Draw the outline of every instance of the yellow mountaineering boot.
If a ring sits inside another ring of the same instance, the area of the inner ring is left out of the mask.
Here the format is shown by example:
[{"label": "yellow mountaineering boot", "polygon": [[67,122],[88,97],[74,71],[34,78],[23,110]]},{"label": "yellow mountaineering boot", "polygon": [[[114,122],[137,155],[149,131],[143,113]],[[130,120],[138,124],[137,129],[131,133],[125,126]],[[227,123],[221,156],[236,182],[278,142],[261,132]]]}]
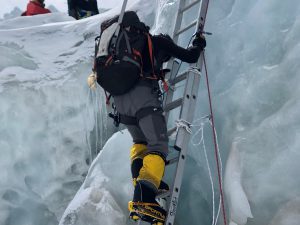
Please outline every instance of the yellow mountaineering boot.
[{"label": "yellow mountaineering boot", "polygon": [[[131,165],[131,169],[132,179],[134,187],[135,187],[137,178],[138,178],[140,171],[143,165],[143,159],[146,153],[147,147],[145,144],[134,144],[131,149],[130,152]],[[165,182],[161,180],[160,184],[158,188],[158,194],[164,193],[165,192],[169,190],[169,186]]]},{"label": "yellow mountaineering boot", "polygon": [[142,167],[139,172],[139,176],[137,178],[135,187],[133,201],[128,202],[128,208],[131,213],[131,218],[138,217],[142,220],[146,221],[152,224],[159,222],[164,223],[166,216],[166,211],[156,202],[155,198],[158,192],[158,187],[160,186],[164,171],[165,163],[162,157],[156,154],[148,154],[143,158],[143,162]]}]

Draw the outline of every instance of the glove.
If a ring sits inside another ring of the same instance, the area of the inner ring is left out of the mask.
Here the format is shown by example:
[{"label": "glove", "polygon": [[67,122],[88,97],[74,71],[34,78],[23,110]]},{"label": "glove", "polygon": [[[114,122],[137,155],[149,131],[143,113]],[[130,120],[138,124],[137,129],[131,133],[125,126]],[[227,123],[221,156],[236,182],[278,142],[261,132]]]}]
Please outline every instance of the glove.
[{"label": "glove", "polygon": [[200,47],[202,49],[204,49],[206,46],[206,41],[204,36],[202,35],[197,35],[193,41],[192,44],[193,46]]}]

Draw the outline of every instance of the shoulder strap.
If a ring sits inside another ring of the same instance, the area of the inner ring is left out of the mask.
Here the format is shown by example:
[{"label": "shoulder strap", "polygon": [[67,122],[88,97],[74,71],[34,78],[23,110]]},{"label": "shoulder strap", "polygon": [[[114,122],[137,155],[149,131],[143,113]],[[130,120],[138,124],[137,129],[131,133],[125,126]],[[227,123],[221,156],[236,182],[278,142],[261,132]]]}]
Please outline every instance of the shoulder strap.
[{"label": "shoulder strap", "polygon": [[147,33],[147,37],[148,43],[149,53],[151,64],[153,75],[154,79],[161,80],[163,83],[163,87],[165,91],[168,91],[169,88],[167,83],[164,78],[164,75],[160,74],[157,76],[155,72],[154,65],[155,62],[153,61],[155,60],[153,52],[153,45],[152,40],[149,33]]},{"label": "shoulder strap", "polygon": [[95,72],[96,70],[96,62],[97,54],[99,49],[100,41],[100,36],[97,36],[95,39],[95,48],[94,59],[94,63],[92,71]]},{"label": "shoulder strap", "polygon": [[153,49],[153,44],[149,33],[147,33],[147,38],[149,53],[151,64],[153,76],[156,80],[158,78],[155,73],[154,64]]}]

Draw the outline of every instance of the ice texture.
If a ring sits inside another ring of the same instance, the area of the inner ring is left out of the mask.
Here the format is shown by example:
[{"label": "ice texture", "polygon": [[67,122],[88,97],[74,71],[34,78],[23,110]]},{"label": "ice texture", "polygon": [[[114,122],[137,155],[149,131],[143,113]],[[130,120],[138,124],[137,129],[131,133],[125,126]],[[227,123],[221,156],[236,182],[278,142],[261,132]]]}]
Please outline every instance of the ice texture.
[{"label": "ice texture", "polygon": [[73,200],[66,210],[59,224],[62,225],[80,225],[88,223],[90,225],[106,224],[109,225],[121,225],[126,224],[128,215],[127,208],[127,203],[130,199],[129,197],[133,190],[131,182],[129,152],[129,150],[132,144],[129,133],[125,130],[114,134],[105,145],[102,151],[94,161],[90,168],[86,179]]}]

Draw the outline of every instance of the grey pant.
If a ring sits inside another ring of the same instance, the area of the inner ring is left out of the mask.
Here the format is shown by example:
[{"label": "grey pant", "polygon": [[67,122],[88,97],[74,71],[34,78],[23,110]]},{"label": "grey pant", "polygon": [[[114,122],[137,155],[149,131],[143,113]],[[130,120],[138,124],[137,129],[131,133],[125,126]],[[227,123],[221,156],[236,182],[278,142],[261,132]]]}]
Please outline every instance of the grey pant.
[{"label": "grey pant", "polygon": [[[168,153],[168,140],[166,123],[164,115],[160,112],[155,112],[140,119],[137,125],[126,125],[133,139],[133,143],[147,143],[147,153],[158,152],[166,158]],[[157,81],[149,81],[141,80],[136,86],[127,93],[123,95],[114,97],[114,102],[118,112],[121,114],[128,116],[135,117],[137,112],[138,111],[143,108],[152,106],[153,107],[161,107],[161,102],[159,99],[157,91],[154,90],[158,88]],[[145,85],[146,82],[149,85]],[[150,84],[153,82],[153,85]]]}]

